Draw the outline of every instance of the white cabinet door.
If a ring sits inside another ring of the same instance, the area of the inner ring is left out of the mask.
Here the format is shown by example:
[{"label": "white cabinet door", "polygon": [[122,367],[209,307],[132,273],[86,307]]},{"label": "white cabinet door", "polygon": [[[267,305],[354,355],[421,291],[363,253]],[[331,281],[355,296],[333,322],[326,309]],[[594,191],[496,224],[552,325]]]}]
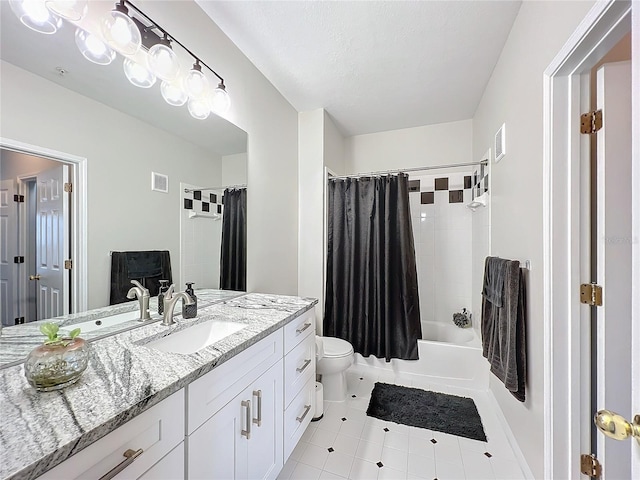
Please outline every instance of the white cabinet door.
[{"label": "white cabinet door", "polygon": [[184,479],[185,466],[184,463],[184,442],[182,442],[146,472],[141,476],[140,476],[138,480],[180,480]]},{"label": "white cabinet door", "polygon": [[283,363],[281,359],[258,379],[252,385],[246,392],[246,396],[252,395],[252,415],[251,436],[247,442],[248,448],[248,479],[275,479],[283,466]]}]

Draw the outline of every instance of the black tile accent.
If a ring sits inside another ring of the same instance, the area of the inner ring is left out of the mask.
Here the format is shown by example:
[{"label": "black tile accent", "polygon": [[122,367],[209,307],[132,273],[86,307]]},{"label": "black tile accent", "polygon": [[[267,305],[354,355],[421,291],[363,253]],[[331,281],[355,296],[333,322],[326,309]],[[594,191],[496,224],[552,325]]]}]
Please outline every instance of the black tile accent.
[{"label": "black tile accent", "polygon": [[202,194],[202,192],[198,190],[195,190],[193,193],[193,199],[196,200],[201,200]]},{"label": "black tile accent", "polygon": [[363,377],[359,377],[360,380],[363,380]]},{"label": "black tile accent", "polygon": [[386,426],[383,430],[386,432],[389,432],[389,430]]},{"label": "black tile accent", "polygon": [[421,195],[421,204],[433,204],[434,202],[434,192],[422,192]]},{"label": "black tile accent", "polygon": [[209,212],[210,210],[210,204],[207,202],[202,202],[202,211],[205,212]]},{"label": "black tile accent", "polygon": [[437,444],[437,440],[433,438],[430,440],[432,442],[430,443]]},{"label": "black tile accent", "polygon": [[489,458],[493,457],[491,456],[493,455],[488,452],[484,452],[484,455]]},{"label": "black tile accent", "polygon": [[384,466],[382,462],[377,462],[376,465],[380,468],[382,468]]},{"label": "black tile accent", "polygon": [[329,447],[328,450],[330,453],[334,452],[334,449],[331,447]]},{"label": "black tile accent", "polygon": [[343,422],[347,420],[347,418],[343,417],[341,419]]},{"label": "black tile accent", "polygon": [[352,398],[356,398],[356,395],[354,394],[353,393]]},{"label": "black tile accent", "polygon": [[184,209],[193,209],[193,201],[194,200],[185,198],[184,201]]},{"label": "black tile accent", "polygon": [[435,181],[435,189],[436,191],[441,190],[448,190],[449,186],[449,181],[448,177],[445,177],[441,178],[436,178]]},{"label": "black tile accent", "polygon": [[449,191],[449,203],[463,203],[463,190],[451,190],[453,191]]},{"label": "black tile accent", "polygon": [[420,190],[420,180],[409,180],[408,183],[408,188],[409,192],[419,192]]},{"label": "black tile accent", "polygon": [[209,195],[210,199],[210,203],[217,203],[217,195],[212,193]]},{"label": "black tile accent", "polygon": [[219,205],[218,203],[217,208],[217,213],[220,214],[222,213],[222,205]]},{"label": "black tile accent", "polygon": [[464,189],[468,189],[472,187],[471,180],[471,176],[464,176]]}]

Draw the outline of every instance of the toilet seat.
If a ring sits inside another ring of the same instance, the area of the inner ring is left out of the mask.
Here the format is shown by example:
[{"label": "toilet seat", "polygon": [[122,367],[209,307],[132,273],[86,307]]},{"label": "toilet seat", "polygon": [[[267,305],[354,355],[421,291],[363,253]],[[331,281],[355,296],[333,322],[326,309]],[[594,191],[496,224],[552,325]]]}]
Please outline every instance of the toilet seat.
[{"label": "toilet seat", "polygon": [[352,355],[354,352],[351,344],[348,342],[342,339],[334,337],[322,337],[323,342],[324,346],[324,358],[331,357],[329,358],[344,357]]}]

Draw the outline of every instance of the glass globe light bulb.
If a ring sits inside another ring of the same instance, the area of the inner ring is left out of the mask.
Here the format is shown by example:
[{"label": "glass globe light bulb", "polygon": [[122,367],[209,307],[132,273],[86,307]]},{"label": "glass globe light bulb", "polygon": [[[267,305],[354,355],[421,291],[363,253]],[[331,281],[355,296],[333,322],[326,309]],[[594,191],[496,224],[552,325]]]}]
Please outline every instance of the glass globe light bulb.
[{"label": "glass globe light bulb", "polygon": [[123,55],[133,55],[140,49],[142,40],[140,31],[134,22],[128,15],[128,11],[123,4],[117,4],[115,9],[102,19],[101,26],[102,33],[106,41],[110,46]]},{"label": "glass globe light bulb", "polygon": [[202,74],[201,67],[197,61],[189,72],[186,77],[184,81],[186,91],[189,96],[193,98],[199,97],[203,96],[206,92],[209,86],[207,78]]},{"label": "glass globe light bulb", "polygon": [[185,104],[188,99],[188,96],[184,90],[180,85],[178,81],[171,82],[163,81],[161,84],[161,92],[162,96],[169,105],[176,106],[181,106]]},{"label": "glass globe light bulb", "polygon": [[9,3],[13,12],[20,20],[24,25],[31,29],[40,33],[49,34],[54,34],[62,25],[62,20],[48,10],[45,4],[45,0],[10,0]]},{"label": "glass globe light bulb", "polygon": [[216,89],[212,90],[208,98],[209,106],[212,113],[218,113],[216,114],[226,113],[230,106],[230,98],[223,83],[220,83]]},{"label": "glass globe light bulb", "polygon": [[176,79],[179,73],[180,65],[176,54],[170,47],[167,40],[166,44],[162,42],[152,46],[148,52],[148,63],[151,70],[158,78],[170,82]]},{"label": "glass globe light bulb", "polygon": [[77,28],[75,34],[75,41],[78,48],[84,57],[91,62],[102,65],[108,65],[115,59],[116,53],[110,48],[99,38],[95,35],[88,32],[80,28]]},{"label": "glass globe light bulb", "polygon": [[45,0],[46,7],[53,13],[68,20],[75,21],[81,20],[86,14],[88,10],[88,0]]},{"label": "glass globe light bulb", "polygon": [[189,112],[194,118],[202,120],[206,119],[210,115],[210,110],[207,103],[205,99],[196,97],[197,98],[190,98],[188,102],[188,108]]},{"label": "glass globe light bulb", "polygon": [[154,85],[156,81],[156,77],[143,66],[136,62],[128,58],[125,58],[123,65],[125,75],[130,82],[134,85],[141,88],[149,88]]}]

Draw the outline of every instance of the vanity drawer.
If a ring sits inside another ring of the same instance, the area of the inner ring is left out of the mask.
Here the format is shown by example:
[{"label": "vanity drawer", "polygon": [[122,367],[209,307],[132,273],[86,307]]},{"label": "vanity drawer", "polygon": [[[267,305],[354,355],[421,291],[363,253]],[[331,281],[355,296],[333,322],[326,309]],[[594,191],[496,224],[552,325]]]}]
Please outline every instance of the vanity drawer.
[{"label": "vanity drawer", "polygon": [[314,415],[315,403],[315,379],[311,378],[304,386],[285,411],[284,420],[284,460],[286,461],[304,433]]},{"label": "vanity drawer", "polygon": [[190,384],[186,387],[187,391],[188,414],[187,435],[191,434],[201,425],[223,407],[263,373],[283,357],[283,337],[282,328],[256,343]]},{"label": "vanity drawer", "polygon": [[284,363],[285,395],[285,408],[289,405],[294,398],[310,379],[315,379],[315,335],[307,335],[293,350],[286,355]]},{"label": "vanity drawer", "polygon": [[133,460],[129,460],[128,465],[117,475],[109,478],[120,479],[139,478],[166,455],[184,439],[184,390],[180,390],[158,404],[149,409],[42,475],[41,480],[100,479],[127,460],[124,452],[132,452],[143,451]]},{"label": "vanity drawer", "polygon": [[309,335],[315,332],[315,309],[312,308],[284,326],[284,353],[287,354],[289,352],[305,338]]}]

